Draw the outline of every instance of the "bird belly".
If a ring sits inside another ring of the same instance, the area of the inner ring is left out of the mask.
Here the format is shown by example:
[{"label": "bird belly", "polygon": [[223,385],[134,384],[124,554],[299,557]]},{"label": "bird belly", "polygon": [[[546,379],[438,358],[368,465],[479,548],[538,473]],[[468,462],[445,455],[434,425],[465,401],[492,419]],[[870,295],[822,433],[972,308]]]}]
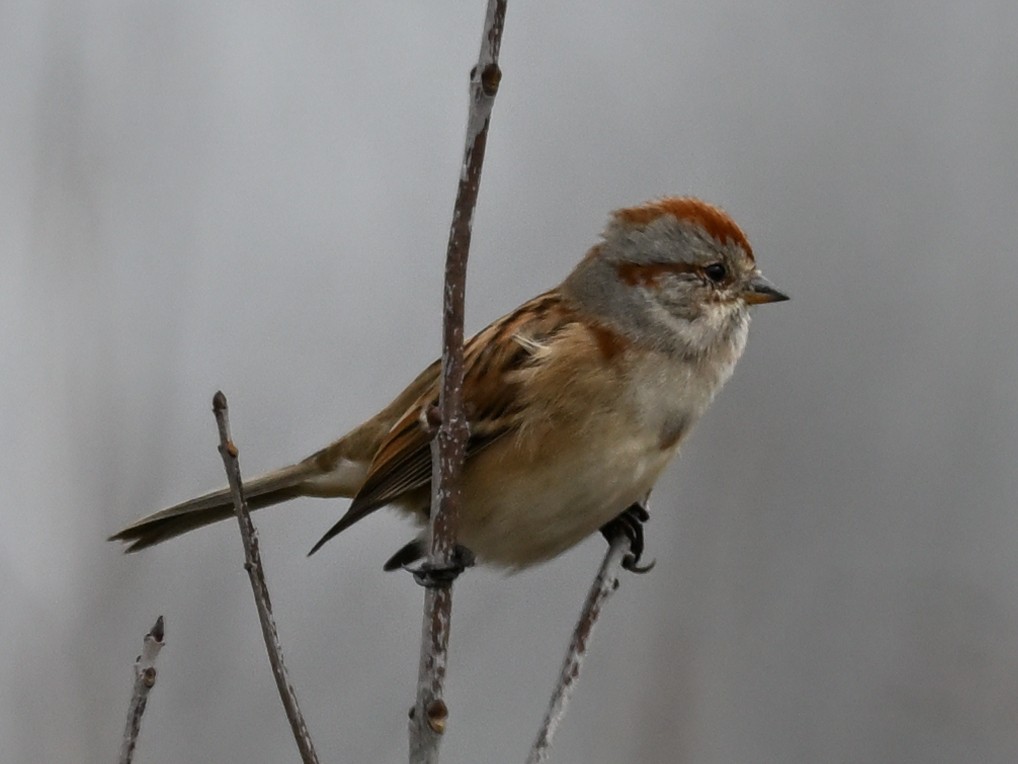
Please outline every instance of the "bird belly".
[{"label": "bird belly", "polygon": [[662,448],[657,438],[617,437],[617,433],[610,447],[592,447],[589,442],[572,439],[566,444],[555,438],[530,454],[511,441],[478,455],[464,472],[463,499],[458,539],[484,563],[518,569],[555,557],[593,533],[648,493],[675,450]]},{"label": "bird belly", "polygon": [[[612,374],[607,382],[599,365],[576,369],[558,379],[549,378],[530,387],[543,392],[526,400],[527,413],[512,430],[469,457],[463,471],[458,541],[472,551],[481,562],[516,570],[554,557],[583,540],[638,501],[643,501],[712,397],[719,382],[711,376],[705,377],[683,360],[665,364],[660,357],[648,354],[631,360],[628,374]],[[428,499],[419,491],[402,504],[424,520]]]}]

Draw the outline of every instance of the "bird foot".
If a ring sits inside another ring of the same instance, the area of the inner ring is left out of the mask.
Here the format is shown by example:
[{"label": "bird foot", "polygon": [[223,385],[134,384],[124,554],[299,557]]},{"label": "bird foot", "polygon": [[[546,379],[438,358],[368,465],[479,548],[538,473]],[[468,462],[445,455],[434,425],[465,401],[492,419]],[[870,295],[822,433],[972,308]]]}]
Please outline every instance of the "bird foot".
[{"label": "bird foot", "polygon": [[427,588],[436,588],[446,586],[456,579],[465,569],[474,565],[476,561],[475,556],[471,550],[457,543],[447,564],[435,564],[426,560],[415,566],[406,565],[402,566],[411,573],[418,584]]},{"label": "bird foot", "polygon": [[616,517],[601,527],[600,531],[609,543],[620,534],[626,535],[630,542],[630,550],[623,559],[621,564],[624,569],[633,573],[642,574],[649,572],[657,562],[653,560],[648,564],[643,566],[639,565],[645,546],[643,523],[649,520],[649,514],[644,505],[638,502],[631,505]]}]

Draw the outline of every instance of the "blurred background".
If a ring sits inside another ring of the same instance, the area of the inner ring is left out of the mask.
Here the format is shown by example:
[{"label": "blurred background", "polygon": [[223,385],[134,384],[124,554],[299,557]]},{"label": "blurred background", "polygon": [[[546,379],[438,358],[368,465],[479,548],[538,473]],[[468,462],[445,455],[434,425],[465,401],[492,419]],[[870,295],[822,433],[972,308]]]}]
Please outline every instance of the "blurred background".
[{"label": "blurred background", "polygon": [[[665,194],[693,193],[725,206],[747,231],[765,273],[794,300],[758,309],[747,352],[734,377],[656,492],[647,536],[654,574],[627,578],[605,613],[553,760],[564,762],[1018,762],[1018,257],[1018,5],[1011,0],[821,4],[813,2],[511,2],[468,281],[468,331],[560,280],[597,237],[609,210]],[[103,539],[133,518],[224,483],[210,401],[216,388],[227,392],[245,476],[303,457],[371,414],[438,353],[442,265],[465,124],[468,71],[476,59],[484,2],[63,2],[0,5],[0,346],[4,532],[0,542],[0,733],[6,762],[109,761],[117,754],[140,639],[159,613],[166,615],[167,643],[141,734],[139,762],[298,761],[269,672],[234,524],[223,524],[133,557]],[[306,559],[305,552],[345,509],[345,502],[307,500],[255,515],[288,664],[323,762],[402,762],[417,666],[422,593],[407,575],[382,574],[381,563],[408,538],[409,528],[383,511]],[[474,569],[456,587],[448,700],[452,713],[443,762],[523,761],[604,543],[595,537],[554,562],[512,577]]]}]

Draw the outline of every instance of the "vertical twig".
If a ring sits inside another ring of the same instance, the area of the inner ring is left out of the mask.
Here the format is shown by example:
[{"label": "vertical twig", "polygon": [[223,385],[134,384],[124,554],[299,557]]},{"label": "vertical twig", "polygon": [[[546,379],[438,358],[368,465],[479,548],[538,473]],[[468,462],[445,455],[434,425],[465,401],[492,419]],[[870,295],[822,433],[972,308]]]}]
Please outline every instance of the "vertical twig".
[{"label": "vertical twig", "polygon": [[133,692],[129,707],[119,760],[120,764],[128,764],[132,762],[142,717],[146,707],[148,695],[156,681],[157,674],[154,663],[164,643],[164,618],[160,615],[152,628],[144,637],[142,654],[138,657],[134,667],[135,677]]},{"label": "vertical twig", "polygon": [[623,533],[619,533],[613,537],[586,599],[564,660],[557,684],[550,700],[544,720],[527,759],[527,764],[537,764],[548,759],[554,734],[565,715],[568,704],[578,682],[583,661],[586,655],[595,625],[605,602],[618,587],[622,564],[631,547],[631,540]]},{"label": "vertical twig", "polygon": [[299,707],[294,689],[288,679],[260,556],[257,532],[253,525],[243,492],[238,457],[238,450],[231,437],[229,425],[227,398],[219,390],[213,397],[213,409],[220,435],[219,451],[222,457],[233,499],[235,512],[239,523],[245,554],[245,566],[251,583],[263,635],[276,684],[302,760],[306,764],[318,764],[318,759],[305,722]]},{"label": "vertical twig", "polygon": [[[429,566],[449,569],[454,563],[460,498],[459,477],[464,462],[468,428],[463,408],[463,317],[467,258],[491,112],[501,77],[498,58],[508,0],[488,0],[478,61],[471,73],[471,94],[463,158],[447,249],[443,306],[443,334],[442,377],[439,405],[440,425],[432,446],[432,510]],[[440,737],[445,728],[448,710],[442,698],[446,669],[452,597],[451,581],[443,585],[426,588],[417,694],[409,728],[410,762],[437,763]]]}]

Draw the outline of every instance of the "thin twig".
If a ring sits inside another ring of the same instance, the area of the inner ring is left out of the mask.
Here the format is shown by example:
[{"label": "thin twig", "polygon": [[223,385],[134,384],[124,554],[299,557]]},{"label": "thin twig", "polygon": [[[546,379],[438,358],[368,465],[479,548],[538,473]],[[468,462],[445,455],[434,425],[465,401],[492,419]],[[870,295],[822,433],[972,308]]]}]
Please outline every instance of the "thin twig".
[{"label": "thin twig", "polygon": [[618,587],[622,564],[631,547],[630,539],[622,532],[613,537],[586,599],[564,660],[557,684],[551,698],[543,723],[527,759],[527,764],[537,764],[548,759],[553,737],[567,710],[568,704],[578,682],[583,661],[588,650],[593,631],[603,606],[607,600]]},{"label": "thin twig", "polygon": [[132,762],[141,722],[147,703],[148,695],[156,681],[157,673],[154,664],[160,650],[164,644],[164,620],[161,614],[152,628],[144,637],[142,653],[138,657],[134,666],[135,678],[119,760],[120,764],[128,764]]},{"label": "thin twig", "polygon": [[318,764],[318,759],[305,721],[300,710],[294,689],[288,679],[260,556],[257,532],[253,525],[243,491],[238,458],[238,450],[231,437],[229,425],[227,398],[220,390],[213,398],[213,408],[220,435],[219,449],[227,475],[245,551],[245,566],[251,583],[263,635],[276,684],[302,760],[306,764]]},{"label": "thin twig", "polygon": [[[488,0],[478,61],[471,73],[471,94],[464,153],[448,242],[443,307],[443,335],[442,378],[439,406],[440,425],[432,446],[432,505],[430,567],[448,569],[454,566],[460,497],[459,476],[464,462],[468,428],[463,406],[463,323],[466,267],[490,117],[501,77],[498,58],[508,0]],[[426,588],[417,694],[409,728],[410,762],[424,764],[437,764],[439,743],[446,724],[448,710],[442,698],[446,668],[452,598],[451,580],[442,585]]]}]

